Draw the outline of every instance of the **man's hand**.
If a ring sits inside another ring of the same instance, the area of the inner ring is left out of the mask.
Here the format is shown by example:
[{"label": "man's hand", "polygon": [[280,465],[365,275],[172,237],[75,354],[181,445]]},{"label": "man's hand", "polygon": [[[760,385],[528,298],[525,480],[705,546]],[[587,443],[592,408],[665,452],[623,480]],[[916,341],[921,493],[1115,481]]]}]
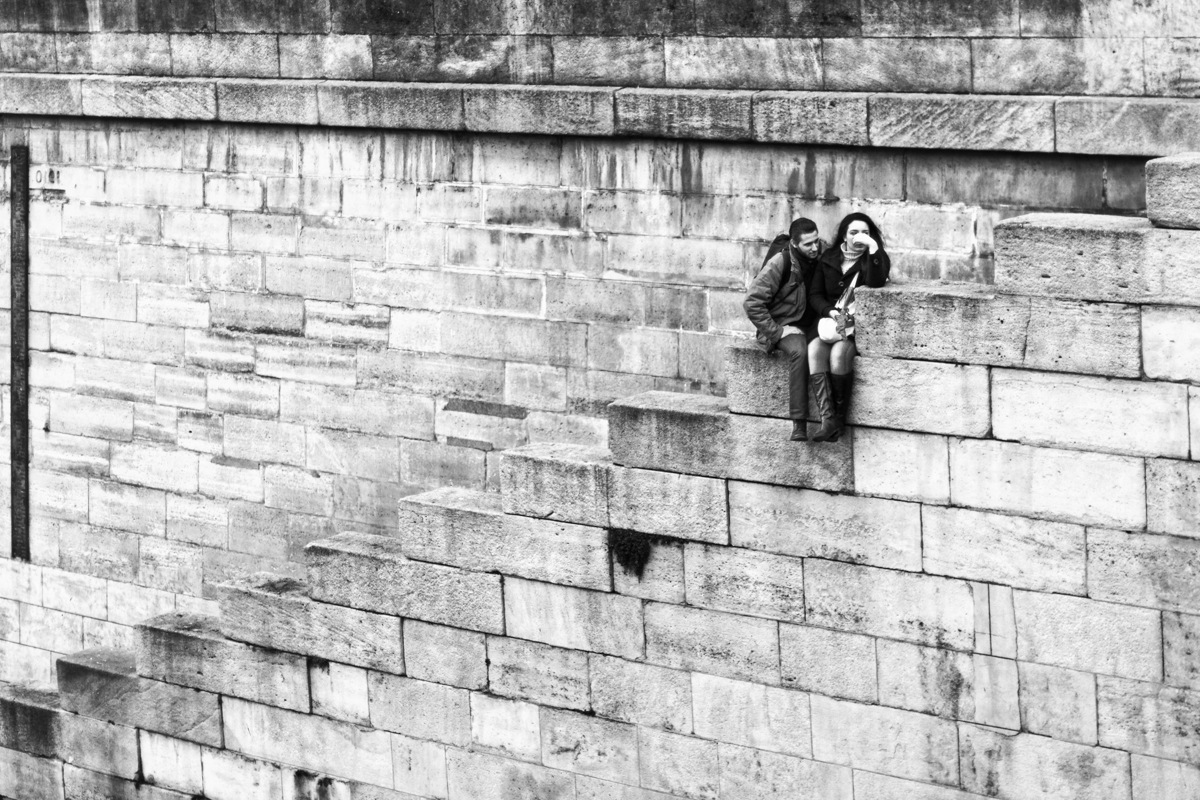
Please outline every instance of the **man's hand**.
[{"label": "man's hand", "polygon": [[799,329],[790,325],[785,325],[782,329],[780,339],[790,335],[803,335],[803,332]]}]

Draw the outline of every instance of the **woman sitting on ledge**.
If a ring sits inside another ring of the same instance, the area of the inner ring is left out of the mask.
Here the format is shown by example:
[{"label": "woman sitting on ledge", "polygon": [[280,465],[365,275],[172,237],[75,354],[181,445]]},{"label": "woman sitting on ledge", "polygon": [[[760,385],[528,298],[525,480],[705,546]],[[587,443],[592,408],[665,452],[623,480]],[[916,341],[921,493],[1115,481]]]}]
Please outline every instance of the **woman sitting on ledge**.
[{"label": "woman sitting on ledge", "polygon": [[848,214],[841,222],[835,240],[820,258],[813,279],[809,302],[818,319],[818,336],[809,343],[808,354],[812,388],[821,419],[820,429],[813,436],[814,441],[837,441],[843,428],[848,408],[852,384],[853,364],[857,352],[854,340],[854,292],[857,286],[880,288],[888,281],[890,261],[882,245],[882,235],[873,220],[863,212]]}]

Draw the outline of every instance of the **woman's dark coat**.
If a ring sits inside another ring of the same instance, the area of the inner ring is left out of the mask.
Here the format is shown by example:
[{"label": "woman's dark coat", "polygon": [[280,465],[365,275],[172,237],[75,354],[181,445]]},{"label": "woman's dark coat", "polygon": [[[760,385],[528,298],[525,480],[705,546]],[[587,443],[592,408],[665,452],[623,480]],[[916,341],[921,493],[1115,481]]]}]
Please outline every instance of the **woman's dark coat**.
[{"label": "woman's dark coat", "polygon": [[887,282],[890,271],[890,259],[881,247],[874,254],[864,253],[844,275],[841,270],[843,257],[840,249],[830,248],[819,257],[809,292],[809,304],[817,319],[826,318],[855,274],[860,275],[857,285],[872,288],[880,288]]}]

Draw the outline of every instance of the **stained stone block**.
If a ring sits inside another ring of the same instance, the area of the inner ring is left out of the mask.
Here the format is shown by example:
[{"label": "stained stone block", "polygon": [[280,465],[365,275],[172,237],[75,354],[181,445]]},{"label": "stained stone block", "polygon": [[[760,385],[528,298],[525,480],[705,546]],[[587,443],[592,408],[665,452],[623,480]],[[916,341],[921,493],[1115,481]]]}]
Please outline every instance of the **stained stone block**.
[{"label": "stained stone block", "polygon": [[1088,98],[1076,97],[1059,99],[1055,104],[1056,132],[1055,150],[1066,153],[1097,153],[1118,155],[1167,156],[1200,150],[1200,105],[1188,99],[1146,98]]},{"label": "stained stone block", "polygon": [[665,89],[622,89],[616,93],[616,133],[623,135],[638,135],[668,138],[688,138],[730,140],[751,139],[751,106],[753,93],[748,91],[716,91]]},{"label": "stained stone block", "polygon": [[303,656],[265,649],[227,639],[220,633],[217,619],[191,614],[173,613],[148,620],[137,627],[136,657],[139,674],[145,677],[229,696],[239,697],[279,707],[308,712],[310,708],[307,661]]},{"label": "stained stone block", "polygon": [[1147,216],[1156,225],[1172,228],[1200,229],[1200,153],[1188,153],[1152,160],[1146,163],[1146,194]]},{"label": "stained stone block", "polygon": [[214,747],[222,747],[221,714],[218,695],[136,676],[133,654],[114,650],[88,650],[58,659],[58,684],[62,706],[65,710],[93,718],[115,722]]},{"label": "stained stone block", "polygon": [[753,139],[762,142],[782,142],[804,144],[832,144],[858,146],[866,146],[869,142],[867,122],[868,94],[813,92],[758,92],[752,97]]},{"label": "stained stone block", "polygon": [[510,132],[525,134],[613,135],[613,94],[611,89],[599,88],[543,86],[499,87],[468,85],[463,88],[466,128],[473,131]]},{"label": "stained stone block", "polygon": [[612,467],[609,474],[609,524],[614,528],[630,530],[682,539],[724,544],[729,541],[726,485],[722,480],[657,471]]},{"label": "stained stone block", "polygon": [[1088,593],[1090,597],[1141,606],[1200,613],[1200,586],[1194,577],[1200,569],[1200,540],[1152,534],[1132,533],[1091,529],[1088,533]]},{"label": "stained stone block", "polygon": [[78,116],[82,114],[82,83],[77,77],[61,76],[5,75],[0,77],[0,113],[11,114],[24,114]]},{"label": "stained stone block", "polygon": [[537,443],[505,451],[500,458],[501,502],[505,513],[604,527],[609,525],[608,502],[608,474],[611,457],[607,450],[588,446],[552,443]]},{"label": "stained stone block", "polygon": [[827,91],[933,92],[966,93],[971,91],[971,52],[968,40],[940,38],[878,38],[858,36],[824,40],[822,50],[825,69],[825,87]]},{"label": "stained stone block", "polygon": [[821,44],[820,40],[797,37],[763,36],[757,30],[752,37],[724,36],[671,37],[665,40],[666,82],[672,86],[717,89],[822,89],[822,71]]},{"label": "stained stone block", "polygon": [[464,125],[462,87],[446,84],[370,84],[330,81],[318,85],[317,96],[321,124],[359,127],[434,130],[461,130]]},{"label": "stained stone block", "polygon": [[955,784],[958,778],[957,735],[955,723],[923,714],[878,706],[864,705],[817,696],[812,697],[812,728],[813,754],[816,759],[928,782]]},{"label": "stained stone block", "polygon": [[217,85],[217,103],[218,119],[227,122],[248,122],[293,125],[317,125],[319,120],[316,84],[302,82],[275,80],[222,80]]},{"label": "stained stone block", "polygon": [[1194,733],[1200,725],[1200,692],[1164,686],[1157,684],[1100,675],[1097,679],[1099,738],[1101,745],[1192,764],[1200,763],[1200,745]]},{"label": "stained stone block", "polygon": [[959,745],[963,786],[971,791],[999,796],[1086,797],[1129,797],[1131,778],[1125,754],[1117,751],[1058,741],[1042,736],[1011,734],[969,725],[961,725]]},{"label": "stained stone block", "polygon": [[86,79],[82,85],[82,112],[88,116],[194,120],[215,120],[217,116],[216,85],[212,80],[171,80],[128,77]]},{"label": "stained stone block", "polygon": [[940,148],[956,150],[1013,150],[1025,152],[1053,152],[1055,148],[1054,103],[1052,99],[1022,98],[980,95],[956,95],[943,97],[911,94],[881,94],[870,97],[870,143],[877,147]]}]

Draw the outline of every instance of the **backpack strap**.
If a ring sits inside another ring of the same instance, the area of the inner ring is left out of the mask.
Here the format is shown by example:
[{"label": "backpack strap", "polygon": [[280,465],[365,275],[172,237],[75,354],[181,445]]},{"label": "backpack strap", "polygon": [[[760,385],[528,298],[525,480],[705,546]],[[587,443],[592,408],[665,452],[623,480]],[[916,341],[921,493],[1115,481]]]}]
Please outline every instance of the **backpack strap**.
[{"label": "backpack strap", "polygon": [[772,305],[784,290],[790,278],[792,269],[792,260],[790,252],[790,246],[786,246],[779,253],[783,256],[784,262],[780,282],[771,300]]}]

